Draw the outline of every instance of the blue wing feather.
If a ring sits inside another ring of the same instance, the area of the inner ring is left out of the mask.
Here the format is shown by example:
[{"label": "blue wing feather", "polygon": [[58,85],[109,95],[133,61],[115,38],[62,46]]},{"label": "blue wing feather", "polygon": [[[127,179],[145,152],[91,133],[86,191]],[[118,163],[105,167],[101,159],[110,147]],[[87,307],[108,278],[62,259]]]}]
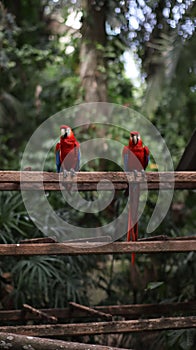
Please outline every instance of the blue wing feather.
[{"label": "blue wing feather", "polygon": [[77,163],[76,164],[75,170],[78,171],[79,171],[80,167],[80,162],[81,156],[80,149],[78,149]]},{"label": "blue wing feather", "polygon": [[124,157],[124,168],[127,173],[129,171],[128,166],[128,154],[125,154]]},{"label": "blue wing feather", "polygon": [[61,170],[60,154],[60,151],[56,151],[56,170],[58,174]]}]

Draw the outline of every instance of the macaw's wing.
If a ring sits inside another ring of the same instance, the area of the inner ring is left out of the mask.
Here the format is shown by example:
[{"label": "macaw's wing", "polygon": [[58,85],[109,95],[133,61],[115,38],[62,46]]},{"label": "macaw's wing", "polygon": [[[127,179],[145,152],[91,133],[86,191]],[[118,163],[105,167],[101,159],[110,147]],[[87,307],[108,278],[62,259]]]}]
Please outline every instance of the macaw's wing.
[{"label": "macaw's wing", "polygon": [[128,160],[128,154],[129,150],[127,146],[126,145],[123,149],[123,154],[122,152],[124,166],[124,170],[127,172],[129,171]]},{"label": "macaw's wing", "polygon": [[144,170],[148,165],[150,157],[150,153],[148,148],[146,145],[144,148]]},{"label": "macaw's wing", "polygon": [[81,154],[80,149],[78,146],[76,149],[77,155],[76,162],[75,171],[79,171],[80,167],[80,162]]},{"label": "macaw's wing", "polygon": [[57,143],[55,150],[56,164],[56,171],[59,173],[61,169],[60,153],[60,143]]}]

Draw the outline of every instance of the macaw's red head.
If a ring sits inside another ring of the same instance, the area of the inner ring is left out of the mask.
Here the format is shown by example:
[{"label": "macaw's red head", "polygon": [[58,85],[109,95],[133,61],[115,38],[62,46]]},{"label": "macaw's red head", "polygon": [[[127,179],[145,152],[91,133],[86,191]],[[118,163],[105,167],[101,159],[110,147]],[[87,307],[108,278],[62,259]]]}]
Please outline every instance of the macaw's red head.
[{"label": "macaw's red head", "polygon": [[141,137],[139,133],[140,132],[135,131],[131,131],[130,134],[129,146],[133,146],[131,147],[138,145],[142,145],[142,142]]},{"label": "macaw's red head", "polygon": [[74,136],[72,129],[68,126],[66,125],[62,125],[60,126],[61,136],[63,138],[70,138]]}]

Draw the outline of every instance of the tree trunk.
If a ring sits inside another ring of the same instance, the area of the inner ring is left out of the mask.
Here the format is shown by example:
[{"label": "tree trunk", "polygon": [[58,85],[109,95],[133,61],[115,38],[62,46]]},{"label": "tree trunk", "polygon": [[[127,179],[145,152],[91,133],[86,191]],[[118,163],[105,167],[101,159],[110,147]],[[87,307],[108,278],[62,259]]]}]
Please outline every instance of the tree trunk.
[{"label": "tree trunk", "polygon": [[169,27],[163,15],[163,11],[166,6],[166,1],[164,0],[160,0],[158,3],[156,9],[155,7],[155,12],[157,23],[154,28],[151,34],[149,42],[145,46],[144,54],[143,57],[142,61],[143,67],[145,71],[147,74],[147,81],[148,81],[156,76],[162,69],[164,72],[163,61],[163,60],[161,56],[161,52],[159,52],[160,56],[160,60],[154,58],[155,54],[156,56],[158,55],[158,51],[152,46],[156,44],[157,44],[157,40],[161,40],[162,36],[162,34],[169,34]]},{"label": "tree trunk", "polygon": [[106,64],[104,56],[104,48],[106,44],[105,20],[106,8],[104,0],[99,6],[95,4],[90,0],[83,0],[82,4],[83,10],[83,23],[81,31],[82,35],[82,41],[80,51],[80,75],[84,92],[84,98],[85,102],[103,102],[107,101],[107,91],[106,68]]}]

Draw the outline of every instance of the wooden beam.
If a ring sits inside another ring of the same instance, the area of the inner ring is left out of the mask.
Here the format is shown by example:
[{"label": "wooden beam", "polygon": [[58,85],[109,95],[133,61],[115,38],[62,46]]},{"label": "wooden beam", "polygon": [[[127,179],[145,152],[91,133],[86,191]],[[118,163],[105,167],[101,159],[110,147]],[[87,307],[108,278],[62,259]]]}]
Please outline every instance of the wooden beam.
[{"label": "wooden beam", "polygon": [[103,312],[105,312],[109,313],[113,316],[119,316],[129,318],[129,319],[134,318],[138,318],[150,316],[152,317],[152,315],[156,316],[167,316],[175,314],[184,314],[182,315],[191,314],[195,314],[196,310],[196,301],[190,302],[172,303],[150,304],[140,304],[122,305],[100,306],[95,307],[95,309],[97,309]]},{"label": "wooden beam", "polygon": [[21,239],[19,243],[22,244],[32,244],[45,243],[43,244],[48,243],[57,243],[57,242],[54,238],[50,237],[42,237],[38,238],[31,238],[22,240]]},{"label": "wooden beam", "polygon": [[69,324],[41,325],[13,326],[0,326],[0,332],[19,334],[31,336],[36,336],[47,337],[49,333],[52,336],[70,336],[100,334],[133,333],[135,332],[152,331],[173,329],[196,328],[196,316],[190,316],[186,317],[164,317],[153,319],[146,319],[123,321],[102,322],[82,323]]},{"label": "wooden beam", "polygon": [[97,345],[72,342],[62,341],[60,340],[44,339],[36,337],[32,337],[10,333],[0,333],[0,349],[10,349],[19,350],[23,349],[42,350],[94,350],[126,350],[128,349],[119,348],[108,346]]},{"label": "wooden beam", "polygon": [[[108,243],[112,241],[111,237],[109,236],[103,236],[99,237],[91,237],[81,238],[69,240],[68,239],[67,243],[81,243],[98,242],[98,243],[103,242]],[[50,237],[39,237],[41,238],[25,239],[18,242],[21,244],[26,244],[51,243],[57,243],[57,242],[54,238]]]},{"label": "wooden beam", "polygon": [[156,189],[170,189],[174,187],[177,189],[196,189],[196,172],[145,172],[145,179],[139,172],[136,179],[132,173],[127,174],[124,172],[79,172],[72,178],[69,174],[65,179],[62,173],[59,174],[51,172],[27,171],[0,171],[0,190],[43,190],[43,188],[48,191],[59,190],[63,190],[68,183],[72,185],[71,190],[89,191],[96,190],[98,182],[101,190],[111,190],[113,187],[117,190],[122,190],[127,188],[129,182],[140,183],[141,189],[155,190]]},{"label": "wooden beam", "polygon": [[[35,184],[25,183],[23,186],[23,190],[37,190],[39,191],[44,189],[46,191],[62,191],[63,188],[57,183],[52,183],[44,182],[44,186],[40,183],[33,183]],[[128,188],[128,183],[114,183],[113,185],[109,184],[101,184],[99,187],[99,191],[106,191],[115,189],[117,191],[122,191]],[[79,183],[77,187],[72,187],[69,191],[97,191],[97,183],[88,183],[90,184],[83,183]],[[174,186],[168,183],[160,183],[162,184],[154,183],[148,183],[148,191],[157,190],[170,190]],[[20,183],[0,183],[0,191],[21,191]],[[175,190],[188,190],[195,189],[196,187],[195,183],[189,182],[175,182],[174,187]],[[146,186],[141,184],[140,187],[141,191],[146,190]]]},{"label": "wooden beam", "polygon": [[107,244],[91,243],[92,242],[86,243],[54,243],[32,244],[0,244],[0,256],[17,256],[21,255],[25,256],[38,255],[83,255],[98,254],[96,255],[105,254],[128,254],[133,252],[138,253],[150,253],[181,252],[196,251],[196,239],[186,240],[180,241],[180,240],[150,241],[124,242],[115,242]]},{"label": "wooden beam", "polygon": [[72,308],[76,308],[78,310],[85,312],[85,314],[86,314],[100,318],[107,320],[112,320],[112,315],[107,313],[104,313],[102,312],[89,307],[82,305],[79,304],[74,302],[69,302],[69,304],[71,307]]},{"label": "wooden beam", "polygon": [[23,308],[22,312],[24,315],[27,311],[37,316],[38,316],[39,319],[44,319],[48,321],[50,323],[57,323],[58,320],[57,319],[55,316],[51,316],[44,312],[34,308],[27,304],[23,304]]},{"label": "wooden beam", "polygon": [[156,235],[158,236],[154,236],[146,237],[138,239],[138,241],[155,241],[174,240],[174,241],[178,240],[182,241],[187,240],[196,240],[196,236],[184,236],[174,237],[170,237],[167,235]]},{"label": "wooden beam", "polygon": [[[152,316],[166,316],[176,314],[186,315],[187,314],[196,314],[196,301],[192,301],[190,302],[171,303],[151,304],[137,304],[119,305],[99,306],[93,307],[94,310],[115,316],[125,317],[130,319],[133,318]],[[89,312],[84,310],[65,308],[55,308],[51,309],[41,309],[41,311],[49,316],[53,316],[57,318],[61,322],[71,318],[78,319],[83,318],[89,318]],[[31,313],[27,311],[24,315],[22,310],[0,310],[0,322],[25,322],[29,320],[39,320],[39,316]],[[97,315],[94,314],[94,317],[97,318]],[[91,319],[93,316],[91,313]]]}]

